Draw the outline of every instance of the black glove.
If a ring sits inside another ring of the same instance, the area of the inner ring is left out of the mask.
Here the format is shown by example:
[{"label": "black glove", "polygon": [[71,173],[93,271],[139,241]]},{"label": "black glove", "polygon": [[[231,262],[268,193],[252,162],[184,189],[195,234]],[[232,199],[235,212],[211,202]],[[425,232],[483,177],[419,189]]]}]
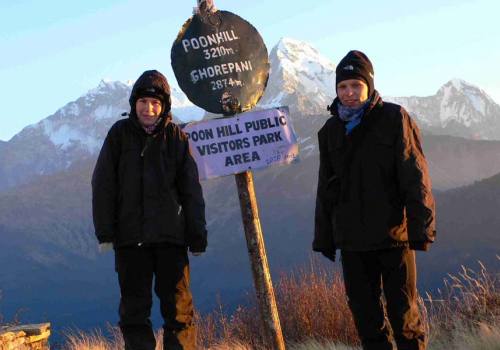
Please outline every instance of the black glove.
[{"label": "black glove", "polygon": [[335,262],[336,254],[335,250],[331,250],[333,251],[321,251],[322,255],[327,258],[333,262]]}]

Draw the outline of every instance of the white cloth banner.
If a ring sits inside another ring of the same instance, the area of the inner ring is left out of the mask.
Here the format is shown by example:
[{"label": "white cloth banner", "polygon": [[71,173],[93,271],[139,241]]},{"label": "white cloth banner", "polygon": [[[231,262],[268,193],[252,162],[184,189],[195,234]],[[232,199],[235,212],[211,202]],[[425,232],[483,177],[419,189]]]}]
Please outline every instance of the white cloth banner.
[{"label": "white cloth banner", "polygon": [[240,114],[232,117],[189,123],[182,130],[188,135],[191,152],[196,161],[201,180],[232,174],[240,173],[247,170],[264,168],[274,164],[286,164],[290,163],[298,158],[298,146],[295,132],[290,121],[288,106]]}]

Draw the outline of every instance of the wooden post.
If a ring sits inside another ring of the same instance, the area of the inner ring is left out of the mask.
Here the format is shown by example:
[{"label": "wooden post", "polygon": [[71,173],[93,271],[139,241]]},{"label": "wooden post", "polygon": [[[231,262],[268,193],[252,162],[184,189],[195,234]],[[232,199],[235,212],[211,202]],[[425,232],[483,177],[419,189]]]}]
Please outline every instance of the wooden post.
[{"label": "wooden post", "polygon": [[283,337],[270,273],[266,253],[262,231],[259,218],[258,209],[253,182],[253,177],[250,171],[235,175],[244,228],[254,281],[265,337],[272,345],[274,350],[285,350],[285,346]]},{"label": "wooden post", "polygon": [[[235,175],[244,229],[254,282],[255,289],[261,317],[265,340],[271,345],[273,350],[285,350],[285,346],[283,337],[273,288],[266,253],[259,216],[252,175],[250,171]],[[222,95],[220,101],[222,107],[224,118],[232,117],[241,111],[240,101],[227,90]],[[197,7],[194,11],[201,16],[207,18],[216,11],[214,0],[197,0]]]}]

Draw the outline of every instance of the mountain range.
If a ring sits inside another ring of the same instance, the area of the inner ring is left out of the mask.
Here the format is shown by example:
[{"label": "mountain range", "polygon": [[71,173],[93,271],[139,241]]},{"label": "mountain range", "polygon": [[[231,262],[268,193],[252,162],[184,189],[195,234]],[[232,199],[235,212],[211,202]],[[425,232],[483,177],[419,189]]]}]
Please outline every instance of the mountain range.
[{"label": "mountain range", "polygon": [[394,98],[386,97],[387,100],[403,105],[419,123],[421,128],[431,133],[449,135],[482,140],[500,140],[500,124],[499,120],[500,106],[481,89],[465,81],[458,79],[453,79],[441,87],[435,95],[426,97],[398,97]]},{"label": "mountain range", "polygon": [[[74,101],[68,103],[53,114],[33,125],[28,126],[7,142],[0,143],[0,191],[29,181],[34,177],[66,169],[77,160],[87,157],[95,157],[110,126],[129,110],[128,98],[131,90],[131,82],[101,82],[98,86]],[[288,105],[294,120],[314,116],[327,117],[326,107],[334,97],[335,65],[315,49],[306,43],[284,37],[270,52],[271,72],[267,88],[257,108]],[[454,79],[442,86],[434,96],[422,97],[387,97],[388,101],[400,103],[408,109],[426,135],[449,135],[473,140],[500,141],[500,107],[483,90],[461,80]],[[436,163],[432,173],[436,187],[444,189],[467,184],[475,180],[490,176],[500,171],[500,150],[498,142],[471,142],[437,138],[435,143],[439,145],[428,150],[430,159]],[[205,112],[193,105],[180,90],[172,88],[173,117],[184,121],[201,118]],[[315,139],[311,141],[305,145],[306,153],[313,149]],[[471,159],[475,166],[465,170],[462,164],[468,164]],[[459,169],[458,174],[450,174],[450,168]],[[306,137],[316,138],[312,130]],[[433,151],[439,150],[435,157]]]},{"label": "mountain range", "polygon": [[[102,82],[97,87],[38,123],[27,127],[7,142],[0,142],[0,267],[1,313],[11,314],[19,308],[28,306],[33,322],[45,317],[57,325],[91,327],[104,320],[116,320],[117,289],[112,254],[98,255],[91,217],[90,178],[100,146],[110,126],[127,110],[131,83]],[[500,245],[498,233],[500,226],[497,213],[500,203],[500,107],[483,91],[459,79],[444,84],[433,97],[395,97],[386,99],[403,104],[420,125],[435,191],[438,211],[438,239],[430,253],[419,255],[420,280],[424,289],[436,287],[446,274],[454,271],[462,264],[473,264],[477,259],[494,266]],[[300,145],[300,161],[288,166],[273,167],[254,173],[256,190],[270,264],[275,276],[307,262],[310,257],[318,162],[317,132],[329,117],[325,108],[334,97],[333,89],[335,65],[306,43],[283,38],[270,52],[271,74],[266,91],[259,104],[259,108],[288,105]],[[219,293],[228,304],[241,300],[243,292],[251,289],[252,284],[234,179],[230,176],[203,182],[210,246],[202,257],[192,259],[192,283],[197,307],[209,311]],[[176,120],[202,116],[203,112],[192,105],[179,90],[173,89],[172,98]]]}]

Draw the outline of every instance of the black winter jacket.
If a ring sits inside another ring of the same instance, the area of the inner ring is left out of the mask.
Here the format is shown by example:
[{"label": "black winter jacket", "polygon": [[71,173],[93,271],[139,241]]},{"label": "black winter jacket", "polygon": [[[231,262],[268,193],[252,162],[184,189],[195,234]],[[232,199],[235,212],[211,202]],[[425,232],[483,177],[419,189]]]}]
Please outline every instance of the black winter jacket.
[{"label": "black winter jacket", "polygon": [[134,115],[115,123],[109,131],[97,160],[92,179],[93,198],[92,198],[95,232],[99,242],[113,242],[116,247],[143,243],[148,244],[165,242],[188,246],[192,252],[204,252],[207,244],[205,214],[205,206],[196,165],[190,154],[186,135],[173,123],[168,120],[160,125],[153,135],[146,134]]},{"label": "black winter jacket", "polygon": [[435,207],[427,165],[421,146],[421,140],[418,127],[405,110],[399,105],[383,102],[376,91],[363,117],[361,123],[346,136],[345,124],[336,114],[337,98],[332,105],[333,115],[319,131],[320,164],[315,216],[315,229],[313,249],[331,256],[337,248],[352,251],[369,251],[409,245],[411,249],[426,250],[435,237]]}]

